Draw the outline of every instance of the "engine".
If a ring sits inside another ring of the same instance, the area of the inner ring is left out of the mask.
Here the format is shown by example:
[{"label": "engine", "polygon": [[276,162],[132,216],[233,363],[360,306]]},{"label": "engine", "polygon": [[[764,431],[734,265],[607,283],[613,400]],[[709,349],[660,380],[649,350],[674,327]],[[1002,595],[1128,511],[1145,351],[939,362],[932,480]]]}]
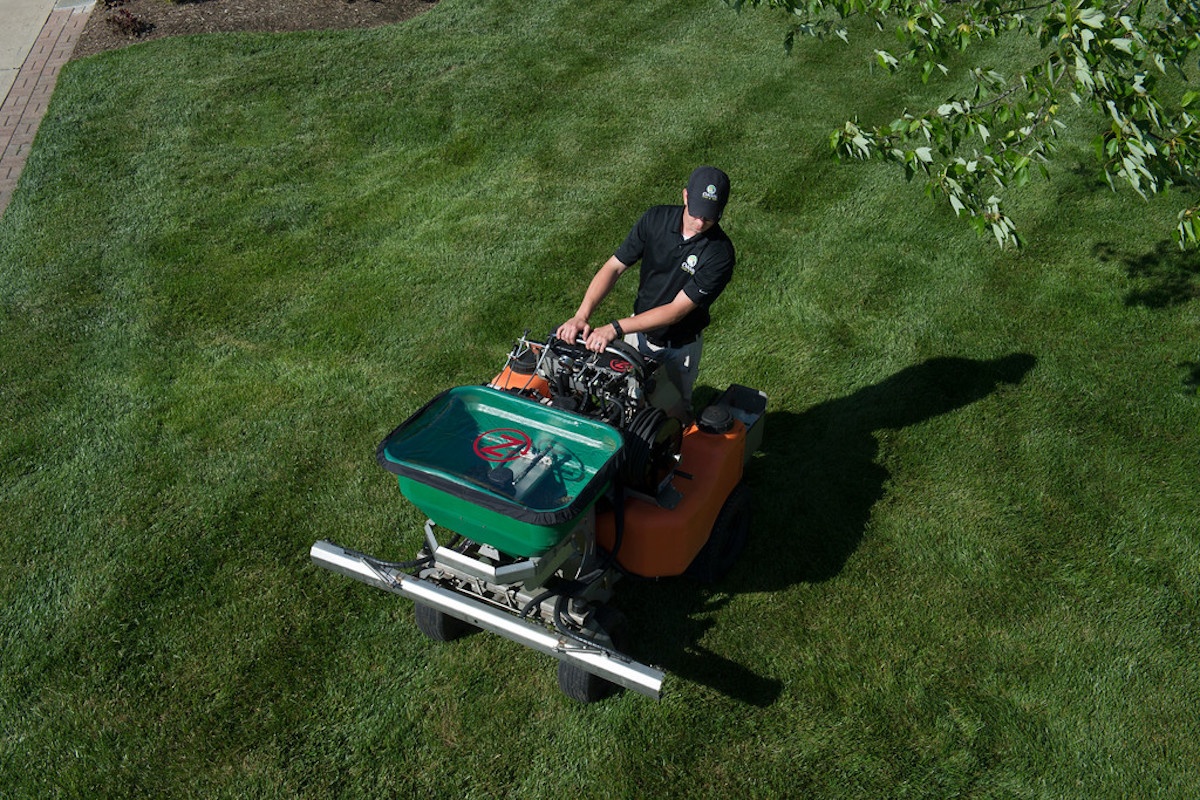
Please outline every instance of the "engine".
[{"label": "engine", "polygon": [[519,393],[548,405],[605,422],[623,432],[625,443],[622,473],[623,483],[634,490],[655,493],[675,467],[682,441],[682,405],[678,392],[659,363],[623,341],[614,342],[602,353],[591,352],[581,342],[571,343],[552,336],[545,342],[533,342],[523,335],[516,343],[501,374],[492,382],[495,387]]}]

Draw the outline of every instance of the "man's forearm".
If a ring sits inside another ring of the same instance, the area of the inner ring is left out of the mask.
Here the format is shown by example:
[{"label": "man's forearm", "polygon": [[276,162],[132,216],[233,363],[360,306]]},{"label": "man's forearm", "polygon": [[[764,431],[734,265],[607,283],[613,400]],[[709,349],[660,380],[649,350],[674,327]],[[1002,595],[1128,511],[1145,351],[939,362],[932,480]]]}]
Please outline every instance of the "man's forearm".
[{"label": "man's forearm", "polygon": [[613,256],[601,266],[592,279],[581,303],[573,317],[558,327],[555,335],[572,342],[578,337],[588,338],[593,332],[588,320],[612,289],[618,279],[627,266]]},{"label": "man's forearm", "polygon": [[638,333],[656,329],[666,327],[682,320],[696,306],[681,293],[672,303],[656,307],[626,319],[622,319],[620,324],[625,333]]},{"label": "man's forearm", "polygon": [[587,321],[613,288],[626,266],[612,256],[595,274],[575,315],[576,319]]},{"label": "man's forearm", "polygon": [[587,348],[597,352],[601,351],[623,334],[640,333],[670,325],[682,319],[696,307],[693,301],[681,290],[671,303],[656,307],[630,317],[623,317],[616,320],[617,325],[608,324],[597,327],[584,334]]}]

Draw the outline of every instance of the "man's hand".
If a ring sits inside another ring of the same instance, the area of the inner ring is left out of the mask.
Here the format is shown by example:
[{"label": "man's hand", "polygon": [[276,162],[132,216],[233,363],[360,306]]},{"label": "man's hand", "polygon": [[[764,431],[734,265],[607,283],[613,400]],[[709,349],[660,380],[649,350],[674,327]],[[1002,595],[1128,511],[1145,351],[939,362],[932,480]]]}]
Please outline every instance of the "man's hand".
[{"label": "man's hand", "polygon": [[593,277],[586,292],[583,300],[573,317],[558,327],[556,334],[559,338],[574,344],[578,338],[587,339],[593,332],[587,320],[610,291],[627,266],[612,255],[599,269]]},{"label": "man's hand", "polygon": [[591,331],[590,335],[586,336],[585,346],[590,350],[597,353],[602,352],[617,338],[617,333],[612,325],[604,325]]},{"label": "man's hand", "polygon": [[577,338],[586,338],[593,332],[586,319],[578,317],[574,317],[559,326],[556,332],[557,337],[572,344],[576,342]]}]

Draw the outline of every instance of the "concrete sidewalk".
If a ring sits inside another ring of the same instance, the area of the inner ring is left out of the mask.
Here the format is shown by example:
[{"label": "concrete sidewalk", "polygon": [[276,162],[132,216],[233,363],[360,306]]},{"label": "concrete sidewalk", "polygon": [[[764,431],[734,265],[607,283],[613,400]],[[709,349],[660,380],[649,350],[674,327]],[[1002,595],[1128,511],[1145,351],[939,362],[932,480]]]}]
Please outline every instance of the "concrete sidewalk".
[{"label": "concrete sidewalk", "polygon": [[60,70],[69,59],[94,4],[93,0],[13,0],[0,0],[0,19],[6,20],[0,28],[0,97],[4,98],[0,108],[0,215],[6,209],[26,160],[39,124],[46,110]]}]

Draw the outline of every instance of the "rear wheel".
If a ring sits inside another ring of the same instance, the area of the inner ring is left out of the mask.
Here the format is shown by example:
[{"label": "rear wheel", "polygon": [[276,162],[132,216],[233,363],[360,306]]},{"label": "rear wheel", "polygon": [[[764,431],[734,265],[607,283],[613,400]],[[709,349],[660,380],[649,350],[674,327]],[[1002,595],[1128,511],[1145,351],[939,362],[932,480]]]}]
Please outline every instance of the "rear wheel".
[{"label": "rear wheel", "polygon": [[[567,697],[585,704],[596,702],[616,694],[619,690],[619,686],[566,661],[559,661],[557,675],[559,688]],[[607,606],[602,606],[593,613],[585,626],[583,636],[603,646],[620,652],[627,638],[627,621],[621,613]]]},{"label": "rear wheel", "polygon": [[702,583],[713,583],[724,577],[733,567],[745,546],[750,530],[750,491],[744,483],[738,483],[725,501],[715,521],[708,541],[685,572],[688,576]]},{"label": "rear wheel", "polygon": [[444,642],[454,640],[474,631],[474,627],[464,621],[421,603],[414,603],[414,615],[417,628],[431,640]]}]

